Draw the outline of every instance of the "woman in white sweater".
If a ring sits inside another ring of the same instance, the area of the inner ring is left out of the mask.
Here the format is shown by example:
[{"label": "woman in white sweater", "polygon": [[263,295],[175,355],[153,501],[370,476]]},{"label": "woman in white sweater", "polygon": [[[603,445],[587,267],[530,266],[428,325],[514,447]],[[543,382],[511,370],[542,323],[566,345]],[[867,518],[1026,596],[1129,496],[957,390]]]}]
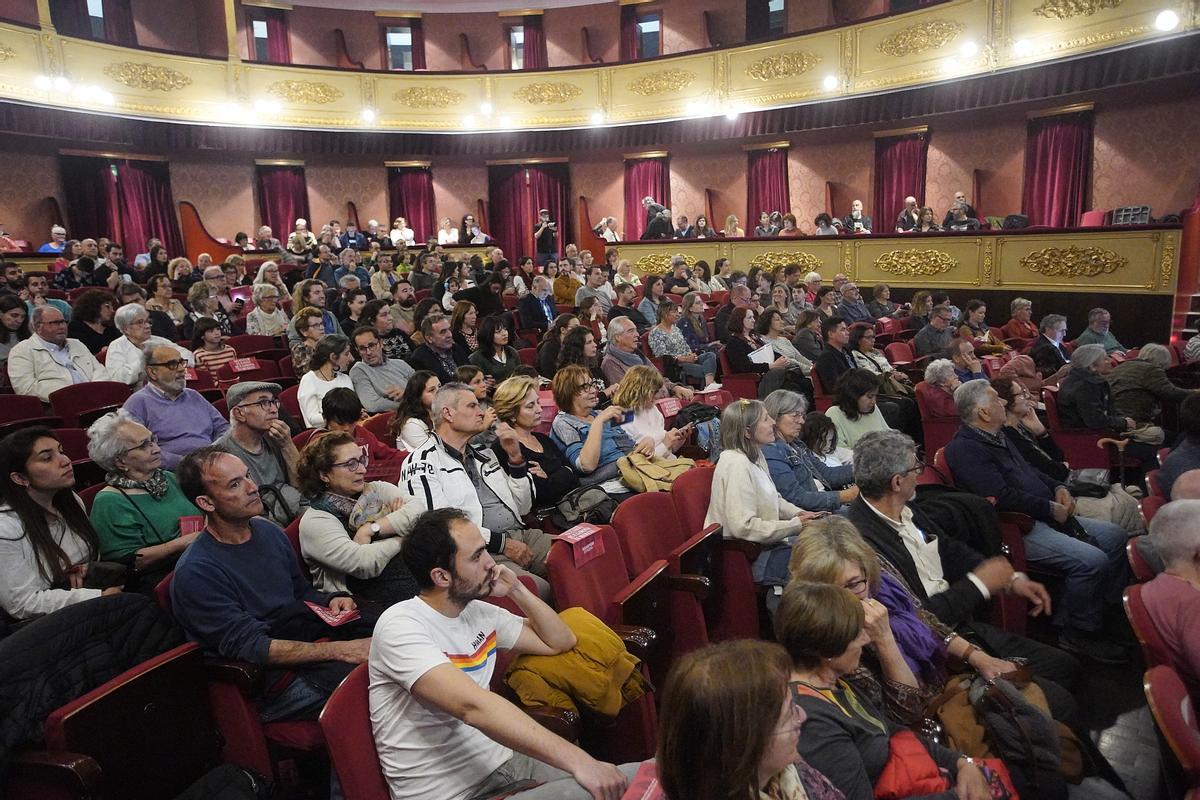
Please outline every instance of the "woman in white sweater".
[{"label": "woman in white sweater", "polygon": [[771,586],[785,586],[788,578],[787,564],[793,539],[807,521],[824,514],[805,511],[782,498],[771,479],[761,448],[773,442],[776,435],[773,421],[760,401],[741,399],[726,407],[721,418],[721,453],[715,470],[705,525],[721,524],[725,538],[745,540],[764,546],[752,568],[755,583]]},{"label": "woman in white sweater", "polygon": [[318,428],[325,426],[321,403],[325,394],[333,388],[345,387],[353,390],[353,383],[348,373],[353,361],[348,338],[340,334],[330,334],[321,339],[314,349],[309,371],[301,379],[298,390],[298,399],[304,423],[307,427]]},{"label": "woman in white sweater", "polygon": [[422,499],[406,497],[396,485],[385,482],[366,482],[367,454],[347,432],[334,432],[318,436],[305,448],[297,467],[301,490],[311,501],[300,521],[299,534],[302,555],[313,576],[313,586],[324,592],[351,592],[386,605],[409,599],[417,593],[417,584],[399,556],[403,537],[426,509]]}]

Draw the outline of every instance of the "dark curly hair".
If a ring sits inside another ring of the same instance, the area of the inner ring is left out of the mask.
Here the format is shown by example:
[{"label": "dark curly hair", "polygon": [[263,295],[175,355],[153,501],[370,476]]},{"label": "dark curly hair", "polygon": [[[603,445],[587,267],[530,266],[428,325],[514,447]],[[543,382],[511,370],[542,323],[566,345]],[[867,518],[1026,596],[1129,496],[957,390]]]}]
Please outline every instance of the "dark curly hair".
[{"label": "dark curly hair", "polygon": [[556,364],[558,369],[571,364],[578,364],[590,370],[597,365],[598,358],[590,361],[585,357],[584,352],[585,343],[588,336],[594,337],[594,333],[589,326],[581,325],[570,330],[563,341]]},{"label": "dark curly hair", "polygon": [[83,293],[76,299],[71,308],[71,318],[86,322],[95,322],[99,320],[100,311],[104,304],[112,304],[115,309],[116,302],[112,293],[98,289],[92,289]]},{"label": "dark curly hair", "polygon": [[334,454],[337,448],[346,444],[357,445],[353,437],[347,432],[329,432],[315,435],[302,451],[296,468],[300,492],[308,498],[317,498],[326,491],[326,485],[321,476],[321,472],[329,472],[334,462]]}]

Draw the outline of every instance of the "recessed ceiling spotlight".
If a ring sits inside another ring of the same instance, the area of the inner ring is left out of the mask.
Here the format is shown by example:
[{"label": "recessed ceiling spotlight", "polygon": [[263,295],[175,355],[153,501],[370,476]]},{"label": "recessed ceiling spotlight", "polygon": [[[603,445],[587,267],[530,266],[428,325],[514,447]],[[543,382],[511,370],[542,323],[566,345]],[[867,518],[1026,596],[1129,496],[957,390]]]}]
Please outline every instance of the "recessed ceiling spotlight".
[{"label": "recessed ceiling spotlight", "polygon": [[376,111],[372,108],[367,107],[362,109],[360,115],[363,121],[367,123],[373,123],[376,119]]},{"label": "recessed ceiling spotlight", "polygon": [[1015,55],[1023,57],[1031,54],[1033,50],[1033,46],[1031,42],[1025,39],[1020,39],[1015,42],[1013,46],[1013,51]]},{"label": "recessed ceiling spotlight", "polygon": [[1179,17],[1177,13],[1171,10],[1163,10],[1155,18],[1155,26],[1159,31],[1168,32],[1175,29],[1179,23]]},{"label": "recessed ceiling spotlight", "polygon": [[480,105],[479,112],[484,116],[490,116],[493,112],[493,105],[489,102],[485,102]]},{"label": "recessed ceiling spotlight", "polygon": [[960,54],[965,58],[970,58],[976,56],[979,50],[977,43],[973,40],[969,40],[960,45]]},{"label": "recessed ceiling spotlight", "polygon": [[835,90],[839,87],[840,82],[836,75],[831,74],[824,77],[822,84],[824,90],[829,91]]}]

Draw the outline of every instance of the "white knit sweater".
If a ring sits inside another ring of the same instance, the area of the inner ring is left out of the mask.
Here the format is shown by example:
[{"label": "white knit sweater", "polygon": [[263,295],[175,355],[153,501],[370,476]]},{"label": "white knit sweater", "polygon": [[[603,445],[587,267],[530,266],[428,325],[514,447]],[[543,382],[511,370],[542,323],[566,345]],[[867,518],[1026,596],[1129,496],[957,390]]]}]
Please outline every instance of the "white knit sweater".
[{"label": "white knit sweater", "polygon": [[740,451],[726,450],[721,453],[714,474],[710,501],[705,526],[715,523],[722,524],[724,538],[747,540],[763,544],[776,543],[800,530],[804,523],[795,516],[801,509],[781,497],[769,475],[765,460],[761,456],[757,462],[752,462]]}]

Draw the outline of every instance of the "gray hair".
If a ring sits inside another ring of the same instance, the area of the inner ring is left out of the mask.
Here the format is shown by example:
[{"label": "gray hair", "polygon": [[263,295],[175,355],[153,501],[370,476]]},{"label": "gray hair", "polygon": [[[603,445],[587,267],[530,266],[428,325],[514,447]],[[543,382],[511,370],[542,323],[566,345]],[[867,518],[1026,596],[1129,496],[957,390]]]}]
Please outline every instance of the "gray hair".
[{"label": "gray hair", "polygon": [[763,402],[767,412],[772,418],[778,420],[782,415],[807,411],[808,405],[807,400],[804,395],[790,390],[778,389],[770,393]]},{"label": "gray hair", "polygon": [[948,381],[955,376],[954,364],[949,359],[942,358],[934,360],[927,365],[924,374],[924,380],[931,385],[940,385]]},{"label": "gray hair", "polygon": [[256,306],[259,305],[264,297],[273,297],[278,298],[280,294],[278,287],[268,283],[258,283],[253,286],[252,293],[252,298]]},{"label": "gray hair", "polygon": [[742,453],[752,462],[757,462],[761,456],[759,446],[745,436],[768,413],[762,401],[755,400],[738,400],[728,405],[721,414],[721,446],[723,451],[735,450]]},{"label": "gray hair", "polygon": [[976,419],[978,409],[989,402],[987,392],[992,388],[988,381],[980,379],[963,382],[954,392],[954,401],[961,420],[965,423],[970,424]]},{"label": "gray hair", "polygon": [[1088,314],[1088,322],[1089,326],[1103,316],[1110,313],[1106,309],[1099,307],[1090,310]]},{"label": "gray hair", "polygon": [[1039,332],[1043,332],[1056,326],[1061,323],[1063,324],[1067,323],[1067,317],[1059,314],[1049,314],[1044,316],[1039,324]]},{"label": "gray hair", "polygon": [[114,315],[114,324],[118,331],[124,333],[129,325],[140,316],[146,316],[148,319],[148,312],[144,307],[136,303],[128,303],[118,308]]},{"label": "gray hair", "polygon": [[910,437],[898,431],[871,431],[859,439],[853,449],[853,462],[854,482],[859,486],[861,494],[868,499],[880,499],[891,491],[891,479],[909,469],[909,456],[916,453],[916,445]]},{"label": "gray hair", "polygon": [[88,455],[95,463],[108,472],[116,471],[116,461],[128,447],[118,433],[120,426],[127,423],[142,424],[123,407],[99,417],[87,430],[88,446]]},{"label": "gray hair", "polygon": [[822,277],[819,273],[815,272],[810,272],[803,277],[803,282],[807,284],[813,281],[822,281]]},{"label": "gray hair", "polygon": [[262,237],[265,234],[269,235],[273,232],[270,226],[263,225],[258,229],[257,234]]},{"label": "gray hair", "polygon": [[1200,545],[1200,529],[1195,525],[1195,521],[1200,514],[1200,500],[1176,500],[1166,504],[1156,513],[1149,527],[1150,539],[1168,567],[1177,564],[1192,561]]},{"label": "gray hair", "polygon": [[204,280],[214,280],[224,277],[224,269],[218,265],[213,265],[205,268],[203,275]]},{"label": "gray hair", "polygon": [[1023,309],[1032,309],[1032,302],[1026,298],[1018,297],[1012,300],[1010,304],[1010,315],[1014,316],[1019,311]]},{"label": "gray hair", "polygon": [[1072,370],[1078,369],[1085,370],[1089,369],[1106,356],[1106,351],[1103,345],[1097,344],[1088,344],[1077,347],[1071,356],[1070,363]]},{"label": "gray hair", "polygon": [[278,263],[272,260],[269,260],[262,263],[254,279],[254,284],[266,283],[265,275],[268,270],[272,268],[278,270],[279,266]]},{"label": "gray hair", "polygon": [[465,392],[474,395],[474,391],[464,383],[458,382],[449,382],[440,386],[434,396],[431,404],[430,415],[435,427],[441,422],[443,410],[447,408],[456,408],[459,393]]},{"label": "gray hair", "polygon": [[1156,343],[1150,343],[1141,347],[1137,359],[1147,361],[1156,366],[1165,369],[1170,365],[1171,358],[1170,351],[1163,345]]},{"label": "gray hair", "polygon": [[30,316],[30,328],[34,327],[42,322],[42,318],[47,310],[61,311],[56,307],[48,303],[44,305],[37,305],[33,306]]},{"label": "gray hair", "polygon": [[552,285],[550,280],[543,275],[540,274],[535,276],[531,282],[531,289],[536,289],[542,286],[548,287]]},{"label": "gray hair", "polygon": [[338,285],[343,289],[361,288],[361,280],[357,275],[347,274],[341,277],[338,281]]},{"label": "gray hair", "polygon": [[626,317],[619,315],[609,320],[607,328],[607,338],[610,342],[614,340],[616,336],[624,332],[627,325],[634,325],[634,323]]},{"label": "gray hair", "polygon": [[673,270],[681,266],[686,267],[687,265],[686,259],[682,255],[678,254],[671,257],[671,269]]}]

